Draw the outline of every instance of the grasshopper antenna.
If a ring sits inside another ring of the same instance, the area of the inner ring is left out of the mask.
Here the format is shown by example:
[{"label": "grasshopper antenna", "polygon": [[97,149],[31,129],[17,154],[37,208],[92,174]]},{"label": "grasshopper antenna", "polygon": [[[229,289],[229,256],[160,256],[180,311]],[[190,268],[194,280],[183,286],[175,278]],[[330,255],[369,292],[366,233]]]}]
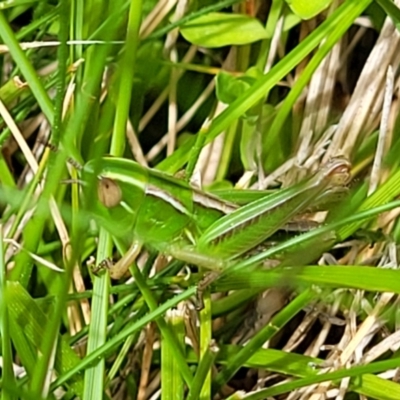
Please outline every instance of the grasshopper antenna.
[{"label": "grasshopper antenna", "polygon": [[[84,170],[83,169],[82,165],[76,160],[73,158],[69,156],[67,158],[67,163],[75,168],[80,171]],[[59,148],[53,144],[52,143],[39,140],[38,140],[42,145],[50,149],[51,151],[55,153],[59,152]]]},{"label": "grasshopper antenna", "polygon": [[[82,165],[76,160],[73,158],[68,156],[66,160],[68,164],[72,166],[76,169],[80,171],[84,170],[83,169]],[[53,144],[52,143],[39,140],[40,143],[44,146],[48,148],[53,152],[56,153],[60,151],[58,147]],[[79,180],[73,179],[66,179],[61,181],[63,182],[61,183],[67,184],[71,184],[75,183],[82,184],[83,182]]]}]

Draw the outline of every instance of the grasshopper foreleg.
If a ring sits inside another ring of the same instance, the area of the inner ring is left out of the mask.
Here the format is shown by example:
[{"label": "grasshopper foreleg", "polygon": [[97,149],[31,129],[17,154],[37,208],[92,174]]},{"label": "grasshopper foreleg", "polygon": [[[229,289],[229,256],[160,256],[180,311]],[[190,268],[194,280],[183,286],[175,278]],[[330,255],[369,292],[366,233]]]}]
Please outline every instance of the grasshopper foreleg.
[{"label": "grasshopper foreleg", "polygon": [[112,260],[108,258],[103,260],[96,266],[92,268],[92,272],[96,275],[102,274],[102,271],[108,270],[112,279],[119,279],[123,277],[131,265],[135,260],[139,254],[141,250],[142,246],[138,241],[134,241],[128,250],[118,262],[114,264]]},{"label": "grasshopper foreleg", "polygon": [[103,260],[98,264],[92,266],[91,270],[94,275],[98,276],[102,275],[113,266],[113,261],[109,258],[107,258]]}]

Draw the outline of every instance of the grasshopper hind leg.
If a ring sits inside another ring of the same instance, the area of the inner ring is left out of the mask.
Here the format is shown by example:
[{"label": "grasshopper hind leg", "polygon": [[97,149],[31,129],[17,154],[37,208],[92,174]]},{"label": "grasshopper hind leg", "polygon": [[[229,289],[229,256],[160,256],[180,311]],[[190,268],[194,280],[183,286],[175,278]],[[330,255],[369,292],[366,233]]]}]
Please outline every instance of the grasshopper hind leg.
[{"label": "grasshopper hind leg", "polygon": [[211,271],[211,272],[206,273],[204,277],[200,280],[197,286],[196,297],[196,308],[199,312],[200,311],[204,308],[204,303],[203,299],[205,290],[207,290],[213,282],[215,282],[220,276],[220,272],[215,271]]}]

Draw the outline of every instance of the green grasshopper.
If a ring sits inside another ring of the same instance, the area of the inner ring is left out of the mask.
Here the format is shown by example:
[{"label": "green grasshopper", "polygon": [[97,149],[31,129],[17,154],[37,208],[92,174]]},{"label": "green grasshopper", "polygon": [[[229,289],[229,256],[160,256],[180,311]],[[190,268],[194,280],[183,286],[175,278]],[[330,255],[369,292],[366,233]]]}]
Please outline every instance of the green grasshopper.
[{"label": "green grasshopper", "polygon": [[[83,168],[83,182],[95,182],[97,189],[97,196],[87,192],[88,197],[92,196],[90,207],[98,223],[117,238],[151,246],[161,252],[172,256],[182,261],[212,270],[222,272],[238,259],[274,234],[295,216],[330,193],[342,189],[348,183],[350,176],[350,163],[344,158],[334,158],[315,174],[303,182],[257,199],[243,206],[228,202],[212,194],[192,187],[184,181],[155,170],[145,168],[133,161],[119,158],[105,157],[98,161],[90,161]],[[125,271],[118,270],[110,275],[118,279]],[[130,262],[124,263],[126,271]]]}]

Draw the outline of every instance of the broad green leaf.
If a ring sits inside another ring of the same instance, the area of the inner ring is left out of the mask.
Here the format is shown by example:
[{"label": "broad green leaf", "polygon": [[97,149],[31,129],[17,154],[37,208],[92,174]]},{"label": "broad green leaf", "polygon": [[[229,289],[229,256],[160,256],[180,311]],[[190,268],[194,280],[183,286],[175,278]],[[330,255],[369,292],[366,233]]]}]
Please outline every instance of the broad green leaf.
[{"label": "broad green leaf", "polygon": [[[219,72],[216,77],[216,93],[218,100],[226,104],[230,104],[236,100],[241,95],[262,76],[262,72],[255,67],[250,67],[243,76],[236,77],[224,71]],[[257,121],[260,111],[260,105],[258,104],[249,109],[242,117],[243,119],[248,121],[254,125]]]},{"label": "broad green leaf", "polygon": [[295,26],[299,24],[302,20],[299,16],[293,13],[288,10],[288,12],[284,20],[283,28],[283,32],[287,32]]},{"label": "broad green leaf", "polygon": [[231,74],[224,71],[219,72],[216,77],[216,93],[218,100],[226,104],[230,104],[234,101],[240,96],[263,75],[261,71],[255,67],[250,67],[243,76],[236,77]]},{"label": "broad green leaf", "polygon": [[[35,301],[25,289],[17,282],[8,282],[6,293],[6,299],[9,305],[8,307],[13,344],[17,350],[23,350],[29,353],[23,361],[30,363],[23,366],[33,373],[36,363],[35,356],[40,350],[45,329],[48,324],[48,316],[44,314]],[[55,370],[60,374],[64,373],[77,365],[80,360],[77,354],[73,351],[64,337],[58,336],[55,364]],[[75,393],[81,397],[83,390],[83,386],[82,377],[77,374],[71,379],[70,384]],[[20,358],[23,353],[19,352]]]},{"label": "broad green leaf", "polygon": [[230,74],[224,71],[220,71],[216,77],[216,93],[218,100],[226,104],[230,104],[245,92],[254,82],[251,80],[246,80],[245,77],[237,78]]},{"label": "broad green leaf", "polygon": [[259,20],[245,15],[220,13],[209,13],[185,24],[181,31],[184,38],[188,41],[194,44],[205,47],[221,47],[231,45],[242,45],[252,43],[267,37],[267,33]]},{"label": "broad green leaf", "polygon": [[318,14],[326,8],[328,7],[332,0],[320,0],[316,1],[298,0],[286,0],[289,6],[296,15],[303,19],[309,19],[313,17]]}]

